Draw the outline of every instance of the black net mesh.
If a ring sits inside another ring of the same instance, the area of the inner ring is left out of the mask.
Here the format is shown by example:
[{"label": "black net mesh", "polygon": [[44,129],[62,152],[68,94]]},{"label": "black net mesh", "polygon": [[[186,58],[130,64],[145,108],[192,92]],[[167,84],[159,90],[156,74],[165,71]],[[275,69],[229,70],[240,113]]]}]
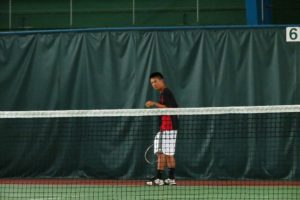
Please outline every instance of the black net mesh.
[{"label": "black net mesh", "polygon": [[[300,159],[299,155],[300,147],[299,123],[300,115],[298,106],[282,107],[270,106],[262,109],[254,107],[237,108],[179,109],[127,110],[48,111],[32,112],[0,112],[0,148],[2,153],[0,157],[0,199],[298,199],[300,194]],[[169,185],[163,181],[169,178],[169,170],[167,159],[161,179],[163,183],[157,187],[154,181],[152,186],[146,185],[148,179],[156,175],[158,162],[153,141],[159,131],[161,135],[162,154],[169,154],[168,148],[173,149],[172,142],[176,137],[175,156],[176,161],[175,174],[175,185]],[[179,127],[177,131],[171,130],[162,131],[159,127],[161,116],[173,116],[179,119]]]}]

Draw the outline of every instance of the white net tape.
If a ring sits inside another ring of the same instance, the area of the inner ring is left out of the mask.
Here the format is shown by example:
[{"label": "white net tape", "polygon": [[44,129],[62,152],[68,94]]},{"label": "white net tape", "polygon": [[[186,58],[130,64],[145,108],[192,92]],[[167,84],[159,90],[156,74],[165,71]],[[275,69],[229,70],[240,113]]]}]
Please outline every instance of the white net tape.
[{"label": "white net tape", "polygon": [[208,115],[237,114],[244,114],[267,113],[285,113],[300,112],[300,105],[279,105],[277,106],[248,106],[226,107],[213,107],[191,108],[177,108],[155,109],[117,109],[95,110],[69,110],[35,111],[0,111],[0,118],[52,118],[75,117],[119,117],[148,116],[171,115]]}]

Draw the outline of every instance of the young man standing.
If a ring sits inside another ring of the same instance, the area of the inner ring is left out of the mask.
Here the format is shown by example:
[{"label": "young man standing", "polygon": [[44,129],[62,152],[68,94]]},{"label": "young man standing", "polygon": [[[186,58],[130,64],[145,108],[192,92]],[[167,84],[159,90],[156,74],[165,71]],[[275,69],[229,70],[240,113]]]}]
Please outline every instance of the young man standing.
[{"label": "young man standing", "polygon": [[[176,164],[174,155],[175,155],[176,138],[177,134],[178,124],[178,116],[160,116],[160,130],[155,137],[154,142],[154,152],[157,156],[157,173],[153,180],[145,182],[148,185],[165,185],[163,184],[172,185],[176,185],[174,174]],[[145,103],[146,107],[167,108],[174,108],[178,107],[177,103],[171,91],[167,87],[164,81],[163,75],[159,72],[155,72],[150,75],[150,80],[152,87],[156,90],[160,92],[160,102],[148,101]],[[162,176],[166,163],[169,170],[168,179],[163,181]]]}]

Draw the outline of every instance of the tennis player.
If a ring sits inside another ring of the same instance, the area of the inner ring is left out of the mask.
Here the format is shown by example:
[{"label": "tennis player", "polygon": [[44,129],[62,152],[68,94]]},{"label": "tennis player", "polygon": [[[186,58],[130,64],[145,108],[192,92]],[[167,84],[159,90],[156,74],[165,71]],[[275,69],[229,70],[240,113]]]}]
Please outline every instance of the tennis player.
[{"label": "tennis player", "polygon": [[[174,155],[175,155],[176,138],[177,134],[178,124],[178,116],[160,116],[160,130],[157,134],[154,139],[154,152],[157,157],[157,173],[155,177],[151,180],[146,182],[147,185],[176,185],[174,173],[176,164]],[[150,80],[152,87],[156,90],[160,92],[160,102],[148,101],[145,103],[146,107],[167,108],[174,108],[178,107],[177,103],[171,91],[167,88],[162,74],[158,72],[150,74]],[[162,178],[162,174],[166,167],[169,169],[168,178],[164,180]]]}]

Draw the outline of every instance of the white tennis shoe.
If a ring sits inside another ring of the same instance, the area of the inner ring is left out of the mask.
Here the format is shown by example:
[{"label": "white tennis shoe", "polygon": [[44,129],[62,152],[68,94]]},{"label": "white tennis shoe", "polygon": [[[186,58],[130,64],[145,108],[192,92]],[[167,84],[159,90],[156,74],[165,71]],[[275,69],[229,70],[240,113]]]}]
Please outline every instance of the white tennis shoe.
[{"label": "white tennis shoe", "polygon": [[156,186],[160,186],[164,185],[164,181],[160,179],[153,179],[155,180],[150,180],[146,182],[146,185],[153,186],[158,185]]},{"label": "white tennis shoe", "polygon": [[166,185],[176,185],[176,183],[175,179],[168,179],[170,178],[166,179],[165,178],[164,183]]}]

